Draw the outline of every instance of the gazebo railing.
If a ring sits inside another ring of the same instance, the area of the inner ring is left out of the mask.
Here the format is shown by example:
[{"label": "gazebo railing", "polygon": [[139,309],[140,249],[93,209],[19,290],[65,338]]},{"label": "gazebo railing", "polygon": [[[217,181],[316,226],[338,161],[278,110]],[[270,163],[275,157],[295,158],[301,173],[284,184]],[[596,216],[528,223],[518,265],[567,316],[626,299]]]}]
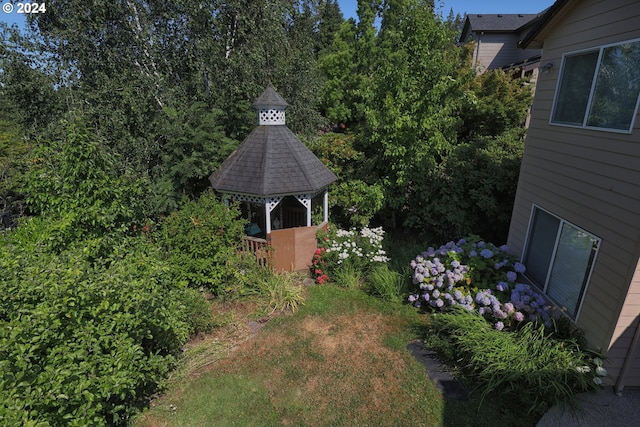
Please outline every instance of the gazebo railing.
[{"label": "gazebo railing", "polygon": [[258,264],[264,266],[271,266],[271,255],[270,248],[267,241],[265,239],[248,236],[243,236],[241,250],[240,252],[254,255]]}]

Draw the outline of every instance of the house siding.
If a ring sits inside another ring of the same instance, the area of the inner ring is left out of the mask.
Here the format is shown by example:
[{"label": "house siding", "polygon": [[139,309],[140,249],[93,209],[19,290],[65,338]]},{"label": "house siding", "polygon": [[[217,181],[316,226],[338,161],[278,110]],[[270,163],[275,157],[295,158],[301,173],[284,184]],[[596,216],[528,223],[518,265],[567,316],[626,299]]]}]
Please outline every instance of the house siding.
[{"label": "house siding", "polygon": [[[545,40],[541,63],[553,63],[554,67],[549,74],[540,74],[538,79],[510,229],[508,243],[513,252],[522,256],[532,205],[540,206],[602,239],[598,255],[576,324],[585,331],[590,345],[604,352],[609,358],[607,363],[611,378],[615,379],[620,371],[626,352],[624,345],[630,343],[627,330],[632,329],[640,310],[640,281],[636,267],[640,253],[640,118],[636,117],[632,134],[573,128],[549,124],[549,120],[557,82],[564,53],[640,38],[640,8],[637,0],[610,0],[604,1],[586,0],[576,4],[564,18],[550,29]],[[640,386],[640,367],[636,363],[628,377],[635,382],[626,385]]]},{"label": "house siding", "polygon": [[[610,374],[612,376],[618,377],[623,369],[625,360],[628,355],[628,350],[632,344],[635,336],[638,331],[640,319],[640,262],[636,266],[635,273],[613,335],[609,351],[609,358],[611,363]],[[636,346],[635,352],[629,356],[628,368],[624,375],[622,386],[636,386],[640,385],[640,352]]]},{"label": "house siding", "polygon": [[516,52],[516,38],[513,34],[501,33],[486,33],[475,35],[476,47],[474,54],[474,64],[480,73],[488,70],[498,68],[513,62],[518,52]]},{"label": "house siding", "polygon": [[514,33],[477,33],[473,35],[476,43],[476,48],[473,53],[473,60],[474,65],[480,73],[485,71],[503,67],[529,58],[540,54],[540,50],[536,49],[519,49],[516,44],[520,38],[518,34]]}]

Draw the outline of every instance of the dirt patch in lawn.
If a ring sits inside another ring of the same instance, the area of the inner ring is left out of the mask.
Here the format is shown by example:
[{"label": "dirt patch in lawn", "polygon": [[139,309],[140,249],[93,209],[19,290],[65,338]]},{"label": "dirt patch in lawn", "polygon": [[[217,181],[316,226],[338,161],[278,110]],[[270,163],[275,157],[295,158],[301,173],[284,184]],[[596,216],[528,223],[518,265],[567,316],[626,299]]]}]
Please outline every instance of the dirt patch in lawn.
[{"label": "dirt patch in lawn", "polygon": [[411,357],[408,353],[387,347],[383,341],[385,336],[398,332],[398,322],[391,318],[363,311],[354,314],[326,317],[311,316],[300,319],[299,323],[287,322],[287,327],[267,328],[250,340],[240,345],[236,352],[215,366],[219,374],[246,374],[261,376],[270,394],[271,402],[282,416],[281,422],[285,425],[301,425],[301,420],[306,425],[334,425],[344,419],[357,419],[364,425],[371,423],[379,425],[378,415],[382,412],[393,419],[401,419],[407,410],[400,402],[415,400],[407,386],[407,365]]}]

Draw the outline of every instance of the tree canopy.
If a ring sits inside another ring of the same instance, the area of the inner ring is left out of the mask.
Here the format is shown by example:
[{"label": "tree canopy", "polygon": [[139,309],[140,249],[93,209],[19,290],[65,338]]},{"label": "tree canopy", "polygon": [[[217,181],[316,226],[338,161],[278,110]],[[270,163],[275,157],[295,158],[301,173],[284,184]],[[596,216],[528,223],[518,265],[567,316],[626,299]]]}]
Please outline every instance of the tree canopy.
[{"label": "tree canopy", "polygon": [[[18,141],[25,136],[32,146],[56,139],[63,121],[72,122],[79,117],[114,161],[115,173],[147,182],[142,204],[146,216],[156,216],[174,210],[183,196],[196,197],[208,186],[207,178],[256,124],[252,102],[270,81],[290,105],[287,124],[333,167],[341,180],[333,188],[332,213],[347,225],[364,224],[374,219],[387,225],[459,234],[479,225],[478,233],[504,233],[516,183],[524,119],[530,102],[530,89],[521,81],[498,71],[477,77],[470,64],[468,50],[456,44],[460,17],[451,15],[445,20],[430,0],[358,0],[357,19],[343,19],[337,0],[280,0],[256,2],[210,0],[196,4],[184,1],[128,0],[120,2],[93,2],[91,7],[67,0],[48,2],[48,13],[28,16],[28,32],[3,27],[0,98],[12,111],[12,138]],[[472,176],[481,163],[480,154],[501,166],[509,158],[500,183],[488,176],[479,190],[460,176]],[[494,216],[500,225],[486,229],[475,218],[491,211],[488,205],[505,207]],[[18,173],[12,173],[12,198],[16,199]],[[26,148],[14,141],[13,158]],[[38,194],[29,194],[27,200],[37,200]]]}]

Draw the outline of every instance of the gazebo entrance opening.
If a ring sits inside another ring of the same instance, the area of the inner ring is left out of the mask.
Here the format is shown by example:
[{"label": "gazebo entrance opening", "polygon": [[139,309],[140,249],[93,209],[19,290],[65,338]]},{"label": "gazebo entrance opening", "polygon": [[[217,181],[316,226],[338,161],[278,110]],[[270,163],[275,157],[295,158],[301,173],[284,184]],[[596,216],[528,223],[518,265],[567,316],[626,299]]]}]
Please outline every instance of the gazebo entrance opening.
[{"label": "gazebo entrance opening", "polygon": [[294,196],[286,196],[280,203],[271,213],[271,225],[272,230],[298,227],[302,226],[306,226],[306,209]]},{"label": "gazebo entrance opening", "polygon": [[[251,237],[267,239],[269,234],[275,230],[320,225],[328,220],[328,209],[326,197],[326,190],[312,197],[307,195],[301,196],[283,196],[280,201],[274,200],[269,200],[264,203],[258,203],[254,201],[243,201],[240,206],[242,218],[246,218],[245,234]],[[267,216],[267,209],[271,210]],[[269,224],[266,223],[269,217]]]}]

